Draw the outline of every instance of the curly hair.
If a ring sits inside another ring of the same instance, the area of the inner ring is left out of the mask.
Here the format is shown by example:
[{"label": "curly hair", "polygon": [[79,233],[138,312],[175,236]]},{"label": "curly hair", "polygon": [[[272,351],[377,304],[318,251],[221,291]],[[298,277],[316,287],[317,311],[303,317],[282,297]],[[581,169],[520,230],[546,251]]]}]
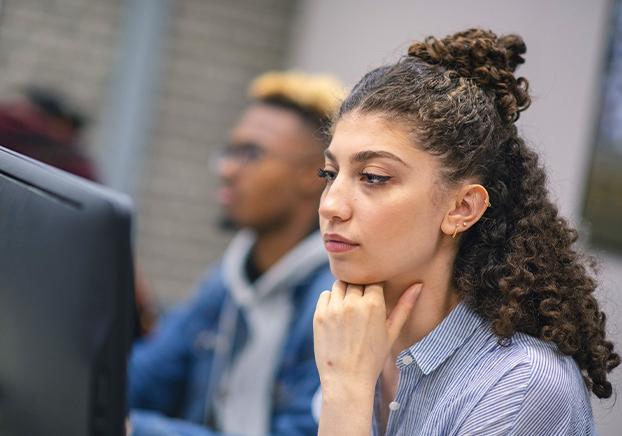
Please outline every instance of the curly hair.
[{"label": "curly hair", "polygon": [[525,44],[518,35],[497,36],[493,32],[480,29],[470,29],[441,39],[429,37],[410,46],[408,54],[394,64],[375,69],[365,75],[342,104],[337,119],[349,112],[372,113],[400,121],[410,129],[415,144],[439,158],[442,164],[442,178],[450,185],[468,179],[477,179],[487,188],[492,206],[479,221],[461,236],[454,266],[453,281],[458,292],[475,311],[491,322],[492,329],[501,341],[517,332],[522,332],[556,344],[561,352],[574,357],[588,387],[598,398],[609,398],[613,391],[606,374],[621,363],[605,333],[605,316],[593,294],[598,284],[593,277],[594,261],[573,249],[578,234],[559,213],[555,205],[549,199],[544,168],[539,164],[537,154],[529,148],[518,134],[515,122],[531,102],[526,79],[514,75],[515,68],[524,62]]}]

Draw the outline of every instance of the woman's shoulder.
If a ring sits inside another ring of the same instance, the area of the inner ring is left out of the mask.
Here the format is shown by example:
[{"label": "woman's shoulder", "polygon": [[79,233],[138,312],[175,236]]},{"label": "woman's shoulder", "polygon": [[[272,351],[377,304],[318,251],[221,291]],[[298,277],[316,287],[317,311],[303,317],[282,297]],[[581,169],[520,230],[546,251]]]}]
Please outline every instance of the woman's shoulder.
[{"label": "woman's shoulder", "polygon": [[583,376],[575,360],[570,356],[562,353],[554,344],[521,332],[513,334],[509,347],[514,357],[514,365],[508,370],[507,379],[514,377],[519,380],[522,388],[522,400],[520,416],[532,418],[541,415],[554,415],[559,414],[559,419],[577,419],[583,422],[591,422],[592,418],[590,398]]},{"label": "woman's shoulder", "polygon": [[566,383],[574,382],[583,385],[583,378],[579,368],[572,356],[561,353],[555,344],[527,334],[522,332],[516,332],[509,338],[500,338],[493,333],[489,322],[482,321],[477,331],[466,345],[461,357],[468,356],[480,361],[476,371],[493,372],[499,376],[513,372],[519,372],[523,373],[522,381],[534,386],[542,384],[559,382]]},{"label": "woman's shoulder", "polygon": [[470,377],[466,377],[466,385],[471,385],[485,396],[496,396],[501,392],[504,396],[511,389],[515,400],[522,397],[525,401],[539,403],[556,402],[562,398],[582,407],[590,406],[589,394],[579,367],[571,356],[561,353],[555,344],[520,332],[515,333],[510,339],[499,339],[488,327],[481,330],[482,346],[474,356],[478,361],[471,371]]},{"label": "woman's shoulder", "polygon": [[513,334],[512,343],[524,364],[528,366],[529,379],[527,388],[531,390],[545,390],[552,387],[558,392],[562,389],[577,389],[581,395],[585,394],[585,385],[579,368],[574,359],[570,356],[559,351],[556,345],[521,332]]},{"label": "woman's shoulder", "polygon": [[[467,434],[506,434],[593,434],[593,421],[589,397],[580,371],[572,357],[562,354],[555,345],[522,333],[516,333],[510,340],[499,343],[496,337],[490,337],[491,348],[488,349],[488,364],[485,371],[481,368],[480,378],[491,377],[491,382],[472,407],[465,411],[465,420],[460,423],[461,432]],[[481,380],[472,380],[473,385],[481,384]]]},{"label": "woman's shoulder", "polygon": [[559,351],[556,345],[522,333],[514,334],[513,342],[524,353],[529,375],[526,385],[523,401],[516,422],[516,428],[523,429],[528,429],[536,423],[556,434],[565,434],[578,430],[583,434],[594,434],[594,425],[589,393],[580,369],[573,358]]},{"label": "woman's shoulder", "polygon": [[565,395],[585,397],[588,393],[581,372],[573,357],[560,352],[555,344],[518,331],[509,339],[499,339],[492,334],[488,339],[488,357],[489,365],[494,367],[499,377],[514,377],[516,382],[523,386],[527,394],[532,393],[544,394],[550,391]]},{"label": "woman's shoulder", "polygon": [[450,377],[452,389],[472,398],[501,395],[505,397],[511,390],[513,401],[538,395],[543,399],[554,395],[580,399],[589,404],[589,396],[580,370],[573,358],[560,352],[555,344],[518,332],[508,339],[501,339],[494,334],[486,322],[482,322],[476,332],[469,340],[450,360],[439,376],[444,379],[445,374],[460,374],[460,377]]}]

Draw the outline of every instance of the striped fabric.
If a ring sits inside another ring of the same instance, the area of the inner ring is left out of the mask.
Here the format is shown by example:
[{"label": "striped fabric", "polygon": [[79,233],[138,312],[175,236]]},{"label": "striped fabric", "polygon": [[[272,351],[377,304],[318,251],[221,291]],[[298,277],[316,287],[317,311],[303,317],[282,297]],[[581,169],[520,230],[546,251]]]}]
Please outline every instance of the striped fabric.
[{"label": "striped fabric", "polygon": [[[386,435],[591,435],[595,432],[589,396],[578,367],[572,358],[561,354],[554,345],[521,333],[500,344],[490,329],[488,323],[477,315],[464,303],[460,303],[434,330],[418,343],[400,353],[396,362],[400,375],[396,398],[389,405],[390,412]],[[380,390],[378,386],[376,397],[376,416],[381,416],[378,412]],[[377,423],[375,419],[373,435],[379,435]]]}]

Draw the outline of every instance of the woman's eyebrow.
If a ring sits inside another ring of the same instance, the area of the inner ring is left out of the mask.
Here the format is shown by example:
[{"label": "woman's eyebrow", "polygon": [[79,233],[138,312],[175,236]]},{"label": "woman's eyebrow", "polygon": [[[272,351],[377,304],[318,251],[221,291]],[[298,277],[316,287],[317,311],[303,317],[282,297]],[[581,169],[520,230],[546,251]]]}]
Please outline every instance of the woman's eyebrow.
[{"label": "woman's eyebrow", "polygon": [[[410,168],[410,166],[395,154],[385,151],[366,150],[358,152],[351,157],[351,162],[356,163],[363,163],[376,158],[385,158],[393,160],[405,166]],[[323,152],[325,156],[329,161],[336,162],[337,160],[334,154],[327,149]]]},{"label": "woman's eyebrow", "polygon": [[383,151],[365,150],[356,153],[351,159],[352,162],[356,162],[361,163],[374,159],[379,158],[386,158],[397,162],[409,168],[409,165],[396,155],[387,151]]}]

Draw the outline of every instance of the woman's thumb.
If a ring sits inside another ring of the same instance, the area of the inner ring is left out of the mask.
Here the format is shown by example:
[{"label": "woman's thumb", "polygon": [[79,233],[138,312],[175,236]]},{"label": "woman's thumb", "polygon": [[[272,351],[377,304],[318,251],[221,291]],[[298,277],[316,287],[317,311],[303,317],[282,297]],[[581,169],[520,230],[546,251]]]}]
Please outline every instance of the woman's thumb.
[{"label": "woman's thumb", "polygon": [[387,320],[387,327],[388,337],[390,344],[393,344],[397,338],[403,326],[411,312],[417,300],[422,288],[422,283],[417,283],[406,289],[401,296],[396,305],[391,312]]}]

